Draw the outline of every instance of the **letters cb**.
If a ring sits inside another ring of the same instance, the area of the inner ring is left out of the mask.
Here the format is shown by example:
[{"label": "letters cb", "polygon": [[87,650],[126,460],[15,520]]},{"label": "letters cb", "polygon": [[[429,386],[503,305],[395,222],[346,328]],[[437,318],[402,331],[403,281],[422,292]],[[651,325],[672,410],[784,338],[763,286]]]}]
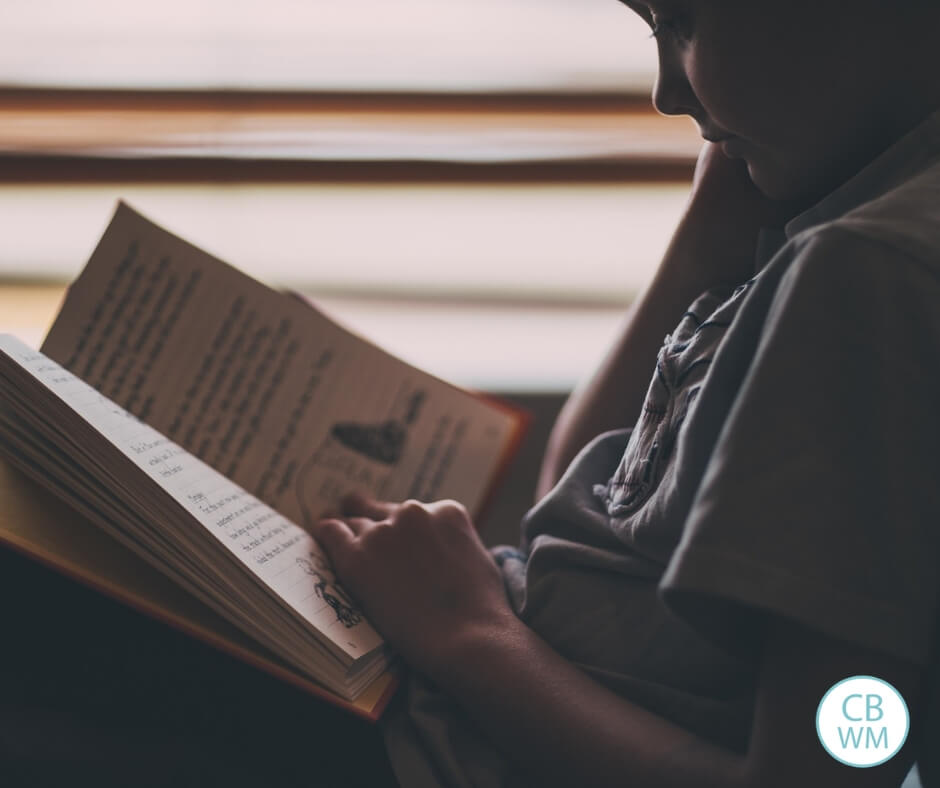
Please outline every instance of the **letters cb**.
[{"label": "letters cb", "polygon": [[908,708],[900,693],[889,683],[871,676],[852,676],[833,685],[823,697],[818,707],[816,721],[817,733],[822,745],[833,758],[849,766],[866,768],[878,765],[890,759],[901,749],[908,735],[910,723]]}]

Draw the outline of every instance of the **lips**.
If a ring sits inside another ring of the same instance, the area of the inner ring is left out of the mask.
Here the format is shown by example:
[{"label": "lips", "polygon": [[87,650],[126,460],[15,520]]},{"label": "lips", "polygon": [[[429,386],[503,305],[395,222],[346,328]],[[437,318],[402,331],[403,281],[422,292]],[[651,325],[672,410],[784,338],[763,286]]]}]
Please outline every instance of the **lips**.
[{"label": "lips", "polygon": [[716,132],[709,130],[701,132],[703,139],[711,143],[719,145],[726,157],[733,158],[740,158],[741,154],[741,150],[740,139],[731,134]]}]

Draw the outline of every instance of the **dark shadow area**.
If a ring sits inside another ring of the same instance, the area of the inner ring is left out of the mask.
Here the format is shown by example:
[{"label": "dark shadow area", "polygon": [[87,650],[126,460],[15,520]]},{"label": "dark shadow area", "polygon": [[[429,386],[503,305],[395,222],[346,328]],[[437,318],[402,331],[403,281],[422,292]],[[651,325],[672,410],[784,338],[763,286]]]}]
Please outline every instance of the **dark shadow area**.
[{"label": "dark shadow area", "polygon": [[[0,549],[0,597],[3,601],[3,647],[0,651],[0,772],[4,786],[76,785],[117,786],[256,786],[260,785],[375,786],[394,785],[378,728],[342,712],[236,660],[51,571],[7,549]],[[516,543],[520,518],[530,505],[544,444],[563,395],[504,395],[533,414],[532,427],[505,481],[492,502],[484,524],[487,542]]]},{"label": "dark shadow area", "polygon": [[516,457],[502,483],[480,519],[479,526],[485,542],[489,545],[500,544],[517,545],[519,537],[519,524],[522,517],[534,502],[535,488],[547,439],[560,409],[567,397],[566,393],[514,393],[510,394],[495,394],[498,398],[514,404],[530,413],[532,417],[528,431]]}]

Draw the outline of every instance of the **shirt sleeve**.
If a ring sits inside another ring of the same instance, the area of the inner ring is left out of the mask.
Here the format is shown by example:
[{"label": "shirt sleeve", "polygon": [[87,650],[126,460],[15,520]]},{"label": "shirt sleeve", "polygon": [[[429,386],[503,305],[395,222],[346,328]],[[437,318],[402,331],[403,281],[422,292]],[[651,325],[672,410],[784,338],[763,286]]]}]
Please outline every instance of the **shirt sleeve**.
[{"label": "shirt sleeve", "polygon": [[732,650],[747,649],[755,613],[778,614],[835,637],[926,665],[937,612],[940,557],[940,293],[938,270],[883,243],[843,229],[830,228],[808,243],[780,280],[756,352],[724,424],[675,551],[659,587],[666,605],[709,638]]}]

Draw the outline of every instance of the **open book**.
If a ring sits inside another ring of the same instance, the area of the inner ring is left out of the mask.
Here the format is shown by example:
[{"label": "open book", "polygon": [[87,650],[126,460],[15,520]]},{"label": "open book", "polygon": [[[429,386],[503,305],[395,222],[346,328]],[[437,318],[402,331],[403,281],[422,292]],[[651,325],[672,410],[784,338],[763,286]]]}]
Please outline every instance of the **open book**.
[{"label": "open book", "polygon": [[[372,719],[378,716],[393,684],[390,652],[338,584],[327,559],[304,528],[353,489],[388,500],[456,498],[477,515],[522,435],[525,419],[515,410],[449,385],[402,362],[341,327],[298,298],[268,288],[147,221],[122,204],[79,279],[72,286],[40,353],[9,335],[0,335],[0,452],[19,472],[0,464],[1,541],[281,677]],[[37,484],[54,493],[59,502],[47,500]]]}]

